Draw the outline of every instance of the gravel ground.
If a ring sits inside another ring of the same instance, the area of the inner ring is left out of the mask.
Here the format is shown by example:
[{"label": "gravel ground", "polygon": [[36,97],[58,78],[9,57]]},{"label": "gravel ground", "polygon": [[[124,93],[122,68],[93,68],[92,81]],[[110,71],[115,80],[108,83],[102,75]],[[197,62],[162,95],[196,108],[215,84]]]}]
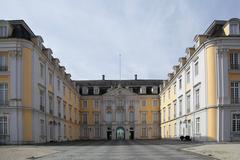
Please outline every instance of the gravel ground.
[{"label": "gravel ground", "polygon": [[188,148],[184,149],[184,150],[200,154],[209,156],[222,160],[240,160],[240,144],[234,143],[223,144],[219,143],[220,144],[210,144],[198,146]]}]

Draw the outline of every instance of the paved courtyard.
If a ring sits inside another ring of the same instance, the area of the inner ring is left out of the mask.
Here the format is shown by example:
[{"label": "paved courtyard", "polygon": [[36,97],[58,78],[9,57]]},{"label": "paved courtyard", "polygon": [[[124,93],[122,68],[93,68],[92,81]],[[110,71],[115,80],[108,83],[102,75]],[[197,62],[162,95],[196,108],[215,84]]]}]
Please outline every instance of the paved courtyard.
[{"label": "paved courtyard", "polygon": [[193,160],[214,159],[208,156],[204,156],[190,152],[181,150],[182,148],[196,146],[201,145],[198,143],[173,141],[147,140],[136,140],[134,141],[83,141],[59,144],[36,145],[10,146],[0,146],[0,160],[30,159],[47,160],[119,160],[117,159],[126,160],[159,160],[163,159],[170,160]]}]

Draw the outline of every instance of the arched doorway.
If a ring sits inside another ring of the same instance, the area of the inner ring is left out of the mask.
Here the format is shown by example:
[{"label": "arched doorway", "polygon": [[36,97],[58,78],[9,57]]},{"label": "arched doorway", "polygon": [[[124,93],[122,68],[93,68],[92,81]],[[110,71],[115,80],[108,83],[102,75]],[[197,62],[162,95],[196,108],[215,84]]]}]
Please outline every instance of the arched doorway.
[{"label": "arched doorway", "polygon": [[125,138],[125,131],[123,127],[118,127],[116,130],[116,139],[119,140],[124,140]]}]

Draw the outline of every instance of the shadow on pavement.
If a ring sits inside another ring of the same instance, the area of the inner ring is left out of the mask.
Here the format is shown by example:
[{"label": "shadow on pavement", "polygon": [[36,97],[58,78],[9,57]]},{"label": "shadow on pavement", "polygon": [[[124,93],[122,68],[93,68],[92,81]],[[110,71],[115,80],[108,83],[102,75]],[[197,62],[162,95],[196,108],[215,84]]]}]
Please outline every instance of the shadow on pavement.
[{"label": "shadow on pavement", "polygon": [[189,141],[171,140],[110,140],[80,140],[78,141],[59,142],[46,143],[42,144],[38,144],[38,146],[113,146],[118,145],[116,146],[127,145],[184,145],[199,144],[203,144],[203,142]]}]

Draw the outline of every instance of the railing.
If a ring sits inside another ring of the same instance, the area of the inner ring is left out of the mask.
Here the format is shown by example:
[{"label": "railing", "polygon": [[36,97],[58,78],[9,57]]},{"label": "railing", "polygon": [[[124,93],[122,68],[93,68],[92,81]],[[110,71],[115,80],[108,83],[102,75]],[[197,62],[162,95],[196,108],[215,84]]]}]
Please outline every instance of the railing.
[{"label": "railing", "polygon": [[240,64],[230,64],[229,68],[230,66],[230,70],[240,70]]},{"label": "railing", "polygon": [[1,72],[8,71],[8,66],[0,66],[0,70]]}]

